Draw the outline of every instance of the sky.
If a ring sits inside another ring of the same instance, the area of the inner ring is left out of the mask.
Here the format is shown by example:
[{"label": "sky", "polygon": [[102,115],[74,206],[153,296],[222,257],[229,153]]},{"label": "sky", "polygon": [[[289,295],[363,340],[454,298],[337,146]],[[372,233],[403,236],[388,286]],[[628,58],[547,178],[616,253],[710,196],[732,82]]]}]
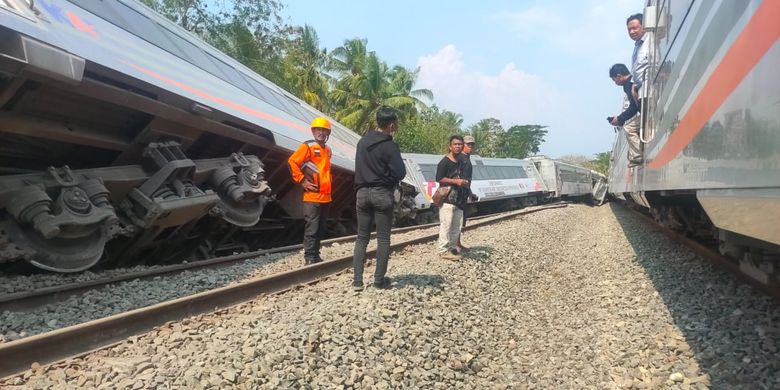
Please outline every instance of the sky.
[{"label": "sky", "polygon": [[373,0],[347,1],[281,0],[285,5],[282,15],[293,25],[311,25],[319,33],[320,45],[329,51],[351,38],[366,38],[368,48],[389,64],[420,69],[416,88],[429,88],[434,94],[433,103],[442,108],[462,114],[466,126],[488,117],[499,118],[504,128],[519,124],[539,124],[548,126],[548,134],[540,152],[555,158],[570,154],[591,155],[611,149],[615,134],[605,117],[620,114],[623,91],[608,78],[608,68],[618,61],[629,65],[633,44],[626,32],[625,21],[630,14],[642,12],[643,0],[602,0],[536,1],[532,0],[452,1],[423,1],[401,0],[382,2]]}]

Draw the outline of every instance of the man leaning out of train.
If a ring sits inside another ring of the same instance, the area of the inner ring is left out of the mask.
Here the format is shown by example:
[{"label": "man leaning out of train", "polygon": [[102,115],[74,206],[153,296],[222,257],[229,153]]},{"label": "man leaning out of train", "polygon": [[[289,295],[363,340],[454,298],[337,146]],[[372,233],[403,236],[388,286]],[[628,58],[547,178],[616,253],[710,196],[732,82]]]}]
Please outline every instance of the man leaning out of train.
[{"label": "man leaning out of train", "polygon": [[372,226],[375,222],[377,235],[376,268],[374,274],[374,288],[388,288],[392,282],[386,275],[389,260],[391,227],[393,218],[394,190],[406,175],[406,170],[399,147],[393,140],[392,136],[398,129],[398,114],[390,107],[381,107],[376,114],[377,129],[366,133],[357,144],[355,168],[356,207],[358,232],[353,255],[353,265],[354,269],[353,290],[363,291],[363,273],[367,247]]},{"label": "man leaning out of train", "polygon": [[303,191],[303,212],[305,223],[303,243],[304,251],[304,264],[307,265],[321,262],[320,251],[321,241],[326,232],[326,223],[329,206],[332,200],[331,193],[332,188],[331,177],[331,162],[332,150],[326,144],[331,132],[331,123],[326,117],[316,117],[311,124],[311,131],[314,139],[304,142],[288,159],[289,168],[291,172],[293,181],[302,185]]},{"label": "man leaning out of train", "polygon": [[633,78],[625,64],[614,64],[609,71],[609,75],[615,84],[622,87],[625,94],[626,103],[623,112],[616,116],[607,118],[613,126],[618,126],[622,127],[627,139],[629,146],[628,154],[629,168],[642,164],[642,158],[640,146],[639,125],[639,117],[640,103],[633,92]]},{"label": "man leaning out of train", "polygon": [[439,210],[440,227],[439,236],[439,254],[443,259],[460,260],[460,253],[458,247],[458,240],[460,235],[464,208],[467,200],[469,181],[463,178],[462,165],[460,157],[464,144],[464,139],[459,135],[452,135],[449,140],[449,153],[442,158],[437,167],[436,180],[441,187],[449,187],[450,190]]}]

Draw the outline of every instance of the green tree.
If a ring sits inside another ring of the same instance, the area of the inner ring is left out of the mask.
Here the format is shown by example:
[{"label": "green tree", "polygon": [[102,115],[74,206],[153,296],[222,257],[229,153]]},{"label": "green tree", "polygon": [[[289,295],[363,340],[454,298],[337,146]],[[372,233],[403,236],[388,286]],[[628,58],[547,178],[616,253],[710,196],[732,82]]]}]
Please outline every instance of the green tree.
[{"label": "green tree", "polygon": [[294,28],[292,38],[289,42],[284,68],[286,80],[291,92],[319,110],[325,112],[329,109],[328,103],[329,83],[325,69],[328,59],[327,50],[320,48],[317,34],[313,27],[306,25],[302,27]]},{"label": "green tree", "polygon": [[398,109],[404,118],[409,119],[415,116],[421,110],[428,108],[421,98],[433,99],[432,92],[424,89],[412,90],[418,71],[411,71],[399,66],[391,68],[373,52],[367,52],[365,40],[351,39],[331,52],[330,68],[335,74],[336,80],[330,94],[336,119],[362,135],[375,126],[375,114],[380,106],[389,106]]},{"label": "green tree", "polygon": [[538,125],[514,125],[502,133],[498,134],[497,145],[494,156],[504,158],[524,158],[538,153],[547,133],[546,126]]},{"label": "green tree", "polygon": [[417,116],[403,122],[399,130],[394,137],[402,152],[411,153],[441,154],[446,153],[448,139],[451,135],[461,133],[461,128],[463,120],[460,114],[440,109],[434,105],[428,110],[422,112]]},{"label": "green tree", "polygon": [[499,120],[495,118],[486,118],[469,127],[467,131],[470,135],[474,137],[477,147],[477,154],[484,157],[495,157],[499,146],[499,138],[504,131],[504,130]]},{"label": "green tree", "polygon": [[610,162],[611,158],[611,151],[595,153],[595,159],[589,161],[589,168],[608,176]]}]

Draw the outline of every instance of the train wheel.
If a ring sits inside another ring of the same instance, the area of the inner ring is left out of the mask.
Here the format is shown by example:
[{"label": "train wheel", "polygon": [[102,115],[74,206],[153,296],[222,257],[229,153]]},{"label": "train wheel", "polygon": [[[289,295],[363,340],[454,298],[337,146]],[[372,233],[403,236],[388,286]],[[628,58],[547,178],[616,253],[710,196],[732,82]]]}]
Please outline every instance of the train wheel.
[{"label": "train wheel", "polygon": [[96,264],[102,256],[107,239],[107,235],[104,229],[97,229],[89,234],[80,237],[70,238],[55,238],[47,239],[31,229],[20,227],[12,221],[6,221],[2,227],[8,241],[7,247],[11,247],[23,254],[21,257],[37,267],[47,270],[58,272],[78,272],[89,268]]}]

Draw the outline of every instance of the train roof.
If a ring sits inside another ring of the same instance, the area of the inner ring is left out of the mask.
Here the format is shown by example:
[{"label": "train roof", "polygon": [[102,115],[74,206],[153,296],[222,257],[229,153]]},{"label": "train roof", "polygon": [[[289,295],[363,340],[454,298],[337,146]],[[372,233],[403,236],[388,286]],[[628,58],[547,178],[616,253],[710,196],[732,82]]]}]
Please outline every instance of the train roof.
[{"label": "train roof", "polygon": [[561,160],[549,158],[548,156],[542,155],[534,155],[536,156],[531,156],[527,158],[528,160],[541,162],[548,161],[552,163],[560,166],[564,166],[575,170],[582,171],[586,171],[596,173],[598,173],[588,168],[578,165],[567,162]]},{"label": "train roof", "polygon": [[[303,141],[312,139],[308,123],[315,117],[325,115],[276,85],[256,74],[246,67],[135,0],[96,1],[92,0],[38,0],[34,4],[39,13],[14,12],[0,6],[0,25],[93,63],[163,89],[202,105],[254,124],[272,133],[275,144],[292,151]],[[360,136],[333,120],[334,128],[330,141],[334,154],[333,163],[349,170],[354,170],[355,147]]]}]

